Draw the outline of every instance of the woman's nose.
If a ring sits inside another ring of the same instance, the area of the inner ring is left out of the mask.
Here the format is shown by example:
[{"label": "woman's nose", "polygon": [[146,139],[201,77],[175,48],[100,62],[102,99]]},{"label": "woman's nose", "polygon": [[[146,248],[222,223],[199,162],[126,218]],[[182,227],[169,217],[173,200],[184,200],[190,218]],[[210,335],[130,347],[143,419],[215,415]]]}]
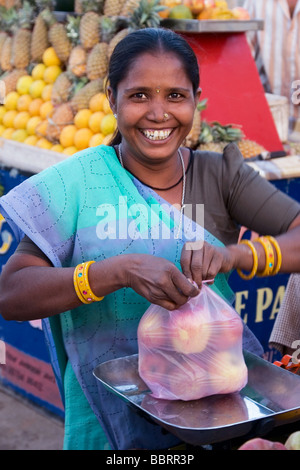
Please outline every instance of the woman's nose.
[{"label": "woman's nose", "polygon": [[155,102],[151,103],[150,106],[149,110],[147,115],[148,119],[157,122],[163,122],[165,119],[166,111],[166,107],[162,101],[155,100]]}]

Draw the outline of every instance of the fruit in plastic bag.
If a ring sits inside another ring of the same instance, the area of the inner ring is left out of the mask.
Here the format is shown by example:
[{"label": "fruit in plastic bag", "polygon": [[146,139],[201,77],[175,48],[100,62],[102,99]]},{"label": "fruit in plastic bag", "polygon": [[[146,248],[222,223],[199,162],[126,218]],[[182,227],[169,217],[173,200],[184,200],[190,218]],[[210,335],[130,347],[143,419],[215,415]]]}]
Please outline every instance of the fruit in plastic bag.
[{"label": "fruit in plastic bag", "polygon": [[244,443],[238,450],[248,450],[246,451],[253,450],[265,450],[263,451],[270,450],[288,450],[285,446],[285,445],[279,442],[275,442],[260,438],[254,438]]},{"label": "fruit in plastic bag", "polygon": [[288,450],[300,450],[300,431],[296,431],[291,434],[290,435],[287,440],[286,439],[285,445]]},{"label": "fruit in plastic bag", "polygon": [[243,323],[233,308],[229,305],[209,287],[203,285],[200,294],[175,311],[169,311],[159,306],[152,304],[147,310],[141,319],[138,329],[139,363],[139,374],[151,391],[152,397],[170,400],[194,400],[212,395],[238,392],[247,384],[248,374],[242,350]]}]

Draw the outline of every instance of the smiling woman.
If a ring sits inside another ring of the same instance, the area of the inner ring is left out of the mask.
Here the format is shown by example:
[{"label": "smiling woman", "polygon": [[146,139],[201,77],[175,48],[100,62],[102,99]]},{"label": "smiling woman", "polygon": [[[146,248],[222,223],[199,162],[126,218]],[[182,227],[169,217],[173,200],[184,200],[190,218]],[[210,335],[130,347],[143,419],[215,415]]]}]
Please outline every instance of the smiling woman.
[{"label": "smiling woman", "polygon": [[[171,31],[159,28],[139,30],[129,34],[116,46],[110,60],[107,92],[113,112],[117,117],[117,130],[110,144],[89,148],[30,178],[0,199],[0,211],[20,239],[20,244],[3,269],[0,281],[0,311],[5,319],[22,321],[43,318],[43,327],[48,339],[53,366],[65,401],[65,449],[165,449],[178,443],[178,439],[137,415],[115,395],[107,392],[93,376],[93,370],[99,363],[138,353],[137,330],[140,319],[151,302],[172,311],[187,303],[190,297],[198,295],[203,281],[214,279],[212,289],[231,303],[233,296],[228,284],[228,277],[233,268],[249,279],[258,274],[272,275],[278,272],[300,271],[300,205],[261,177],[246,164],[235,144],[227,145],[223,154],[194,151],[181,146],[192,126],[194,113],[200,94],[198,64],[193,51],[183,38]],[[238,243],[241,224],[260,234],[272,235],[268,239],[261,237],[252,244]],[[256,354],[262,354],[261,347],[250,331],[244,326],[244,348]]]}]

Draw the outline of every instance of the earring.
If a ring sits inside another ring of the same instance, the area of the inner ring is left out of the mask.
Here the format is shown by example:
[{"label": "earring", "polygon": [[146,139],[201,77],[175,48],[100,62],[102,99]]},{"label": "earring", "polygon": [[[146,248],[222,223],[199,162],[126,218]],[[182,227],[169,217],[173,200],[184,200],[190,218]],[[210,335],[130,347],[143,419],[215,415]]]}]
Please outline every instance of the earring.
[{"label": "earring", "polygon": [[117,120],[117,114],[115,112],[114,116]]}]

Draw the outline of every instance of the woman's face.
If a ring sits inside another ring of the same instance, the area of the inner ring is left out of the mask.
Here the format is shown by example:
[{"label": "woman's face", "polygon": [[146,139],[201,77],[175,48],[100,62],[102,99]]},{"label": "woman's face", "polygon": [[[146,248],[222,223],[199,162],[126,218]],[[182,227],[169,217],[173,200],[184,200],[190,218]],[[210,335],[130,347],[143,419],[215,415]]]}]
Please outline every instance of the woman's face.
[{"label": "woman's face", "polygon": [[146,53],[139,56],[132,65],[127,75],[119,84],[116,98],[109,89],[109,96],[113,112],[117,113],[118,127],[122,135],[122,147],[128,156],[141,160],[161,161],[176,154],[179,147],[190,130],[193,122],[194,112],[199,96],[194,96],[192,84],[179,58],[174,53],[161,53],[155,54]]}]

